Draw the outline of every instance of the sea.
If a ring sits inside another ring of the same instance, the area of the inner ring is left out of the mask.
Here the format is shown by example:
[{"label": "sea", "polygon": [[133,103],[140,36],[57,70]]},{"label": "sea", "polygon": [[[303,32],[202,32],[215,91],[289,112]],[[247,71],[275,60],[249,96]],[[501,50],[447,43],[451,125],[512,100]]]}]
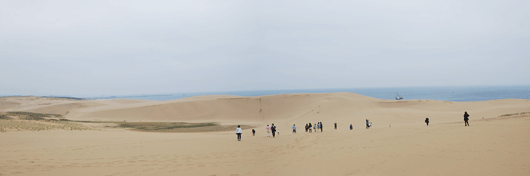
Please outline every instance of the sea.
[{"label": "sea", "polygon": [[405,100],[413,100],[422,99],[448,101],[464,102],[482,101],[504,99],[525,99],[530,100],[530,85],[519,85],[517,86],[462,86],[440,87],[416,87],[372,88],[350,88],[328,89],[301,89],[279,90],[263,90],[241,91],[207,92],[175,93],[167,94],[136,95],[116,96],[84,97],[82,98],[97,99],[136,99],[162,101],[179,99],[188,97],[208,95],[229,95],[249,97],[270,95],[304,93],[325,93],[348,92],[359,94],[381,99],[395,100],[397,97],[401,97]]}]

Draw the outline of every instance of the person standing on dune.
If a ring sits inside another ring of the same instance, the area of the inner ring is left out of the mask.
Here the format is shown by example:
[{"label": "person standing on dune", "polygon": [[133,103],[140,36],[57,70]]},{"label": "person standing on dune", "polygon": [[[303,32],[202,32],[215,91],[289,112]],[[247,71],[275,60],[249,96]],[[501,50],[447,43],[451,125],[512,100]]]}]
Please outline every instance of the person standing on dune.
[{"label": "person standing on dune", "polygon": [[429,117],[426,117],[425,122],[427,125],[428,127],[429,123]]},{"label": "person standing on dune", "polygon": [[308,131],[308,124],[306,122],[305,129],[306,134]]},{"label": "person standing on dune", "polygon": [[276,128],[276,127],[273,122],[272,125],[271,130],[273,138],[275,138]]},{"label": "person standing on dune", "polygon": [[296,133],[296,128],[295,124],[293,124],[292,129],[293,129],[292,133]]},{"label": "person standing on dune", "polygon": [[369,121],[370,120],[366,119],[366,129],[369,129],[370,125]]},{"label": "person standing on dune", "polygon": [[350,124],[350,130],[354,129],[353,128],[352,124]]},{"label": "person standing on dune", "polygon": [[236,133],[238,141],[242,141],[241,140],[242,129],[241,129],[239,124],[237,130],[236,128]]},{"label": "person standing on dune", "polygon": [[256,130],[252,129],[253,136],[255,136],[255,131]]},{"label": "person standing on dune", "polygon": [[313,132],[312,131],[312,126],[310,122],[308,128],[309,129],[309,133]]},{"label": "person standing on dune", "polygon": [[270,132],[271,128],[268,124],[266,128],[267,132],[267,137],[270,137],[270,134],[271,130]]},{"label": "person standing on dune", "polygon": [[322,133],[323,130],[323,126],[322,122],[319,122],[321,128],[320,129]]},{"label": "person standing on dune", "polygon": [[469,126],[468,120],[470,119],[468,117],[470,116],[467,112],[466,110],[465,113],[463,116],[464,116],[465,126]]}]

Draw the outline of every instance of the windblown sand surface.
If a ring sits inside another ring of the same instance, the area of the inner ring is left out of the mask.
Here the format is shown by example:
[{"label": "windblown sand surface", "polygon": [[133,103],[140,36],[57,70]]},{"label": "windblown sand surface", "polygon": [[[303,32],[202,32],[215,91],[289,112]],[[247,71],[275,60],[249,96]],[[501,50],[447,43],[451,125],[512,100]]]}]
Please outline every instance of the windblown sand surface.
[{"label": "windblown sand surface", "polygon": [[[234,132],[198,133],[156,133],[132,131],[118,128],[99,128],[92,130],[9,131],[0,134],[0,175],[303,175],[530,175],[530,113],[499,117],[505,114],[530,112],[530,101],[513,99],[478,102],[449,102],[429,100],[406,100],[402,101],[382,100],[350,93],[325,94],[296,94],[253,97],[219,96],[206,96],[167,101],[122,100],[84,101],[30,97],[18,97],[0,98],[0,112],[19,111],[60,114],[69,119],[76,120],[178,122],[219,122],[223,124],[242,124],[256,126],[257,136],[252,136],[250,130],[243,130],[243,141],[237,142]],[[319,121],[324,123],[324,133],[304,133],[303,125]],[[275,138],[266,138],[265,125],[275,123],[281,133]],[[462,115],[465,110],[470,114],[470,127],[464,127]],[[366,118],[375,125],[367,131],[364,126]],[[291,134],[291,124],[297,124],[298,134]],[[424,120],[427,115],[431,121],[430,127],[425,126]],[[338,123],[339,130],[333,130],[334,122]],[[350,131],[349,124],[353,124],[355,129]]]}]

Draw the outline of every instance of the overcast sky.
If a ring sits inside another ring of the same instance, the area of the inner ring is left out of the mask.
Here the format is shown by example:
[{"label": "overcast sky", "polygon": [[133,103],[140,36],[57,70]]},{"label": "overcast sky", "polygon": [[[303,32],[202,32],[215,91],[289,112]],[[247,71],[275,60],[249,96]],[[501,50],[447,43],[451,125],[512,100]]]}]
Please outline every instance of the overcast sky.
[{"label": "overcast sky", "polygon": [[373,0],[359,1],[270,1],[233,1],[225,0],[202,1],[198,0],[182,1],[107,1],[42,1],[0,0],[0,95],[82,95],[86,96],[176,93],[188,92],[254,90],[382,87],[498,85],[530,85],[530,1],[415,1],[401,0],[377,1]]}]

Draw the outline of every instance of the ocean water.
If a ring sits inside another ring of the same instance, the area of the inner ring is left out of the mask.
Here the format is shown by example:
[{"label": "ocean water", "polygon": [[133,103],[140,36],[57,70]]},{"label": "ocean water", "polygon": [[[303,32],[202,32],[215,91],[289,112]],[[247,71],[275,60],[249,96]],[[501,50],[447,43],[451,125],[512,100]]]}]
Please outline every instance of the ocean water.
[{"label": "ocean water", "polygon": [[324,93],[347,92],[355,93],[376,98],[394,100],[398,95],[402,96],[404,100],[424,99],[435,100],[462,102],[483,101],[501,99],[525,99],[530,100],[530,85],[526,86],[470,86],[448,87],[411,87],[389,88],[355,88],[333,89],[310,89],[288,90],[267,90],[245,91],[211,92],[180,93],[157,95],[137,95],[123,96],[101,97],[96,97],[99,99],[131,99],[154,100],[158,101],[171,100],[189,97],[205,95],[228,95],[243,96],[247,97],[254,96],[275,95],[280,94],[307,93]]}]

